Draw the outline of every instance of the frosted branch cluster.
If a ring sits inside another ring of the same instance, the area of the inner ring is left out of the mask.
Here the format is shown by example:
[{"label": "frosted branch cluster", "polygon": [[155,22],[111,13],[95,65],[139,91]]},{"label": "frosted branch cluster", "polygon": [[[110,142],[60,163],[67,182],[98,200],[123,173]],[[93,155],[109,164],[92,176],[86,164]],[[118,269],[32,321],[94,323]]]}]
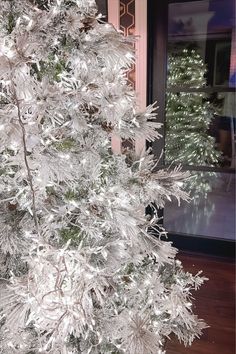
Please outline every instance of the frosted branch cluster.
[{"label": "frosted branch cluster", "polygon": [[[137,107],[135,93],[127,84],[126,71],[135,59],[131,44],[109,24],[104,24],[97,12],[95,0],[46,0],[0,1],[0,224],[0,325],[1,354],[51,353],[56,354],[92,353],[162,354],[165,340],[173,333],[186,344],[190,344],[195,337],[200,335],[204,323],[193,314],[191,308],[191,291],[197,288],[205,279],[184,272],[181,263],[175,260],[176,250],[160,236],[166,232],[155,226],[158,220],[155,214],[150,220],[145,215],[145,207],[154,201],[159,208],[172,198],[189,199],[181,187],[185,176],[179,169],[154,171],[155,161],[148,151],[139,157],[114,155],[111,151],[111,137],[113,133],[125,139],[145,138],[150,141],[159,137],[155,120],[155,107],[151,106],[141,113]],[[156,238],[149,232],[150,228],[156,228]]]}]

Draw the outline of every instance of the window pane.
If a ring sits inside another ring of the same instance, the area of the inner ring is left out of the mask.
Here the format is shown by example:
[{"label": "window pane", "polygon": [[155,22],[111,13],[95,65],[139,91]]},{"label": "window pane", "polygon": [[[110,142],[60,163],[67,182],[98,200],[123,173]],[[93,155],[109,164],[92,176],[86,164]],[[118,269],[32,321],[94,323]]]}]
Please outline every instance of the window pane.
[{"label": "window pane", "polygon": [[[185,61],[180,59],[187,56],[189,61],[193,61],[190,70],[199,65],[198,70],[202,69],[205,74],[205,81],[201,73],[201,79],[196,81],[196,87],[207,86],[224,86],[235,87],[236,58],[235,29],[235,0],[202,0],[200,1],[192,1],[180,3],[174,3],[169,5],[169,17],[168,50],[170,62],[173,55],[176,55],[180,63],[180,70],[185,71]],[[172,85],[195,85],[195,80],[189,82],[189,77],[187,74],[187,80],[185,76],[176,77],[176,81],[172,82]],[[184,48],[190,51],[187,53],[183,52]],[[195,53],[190,53],[192,49]],[[198,59],[195,58],[198,54]]]},{"label": "window pane", "polygon": [[205,166],[235,168],[235,125],[236,121],[234,113],[235,109],[235,96],[234,92],[215,92],[211,93],[195,92],[175,92],[167,91],[166,110],[166,115],[165,160],[167,164],[174,163],[181,163],[182,165]]},{"label": "window pane", "polygon": [[169,4],[168,41],[167,95],[166,102],[166,124],[165,163],[180,163],[184,165],[227,167],[232,167],[235,159],[234,150],[235,120],[236,122],[235,94],[234,89],[235,85],[236,65],[235,20],[235,0],[201,0],[197,1],[179,2]]},{"label": "window pane", "polygon": [[234,174],[229,174],[209,172],[193,172],[192,170],[190,180],[188,181],[186,186],[191,192],[192,200],[190,203],[184,202],[178,207],[177,202],[167,202],[164,213],[164,226],[169,232],[212,237],[217,238],[234,239],[235,235],[235,178]]}]

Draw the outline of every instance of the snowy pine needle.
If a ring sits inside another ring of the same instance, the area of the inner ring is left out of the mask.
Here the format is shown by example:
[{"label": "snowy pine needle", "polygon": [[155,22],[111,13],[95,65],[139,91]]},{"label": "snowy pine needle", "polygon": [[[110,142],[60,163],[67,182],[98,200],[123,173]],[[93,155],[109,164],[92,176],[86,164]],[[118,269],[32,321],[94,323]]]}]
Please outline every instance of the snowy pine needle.
[{"label": "snowy pine needle", "polygon": [[0,2],[0,250],[1,259],[0,266],[0,327],[1,354],[27,354],[31,353],[70,354],[80,353],[87,354],[116,353],[139,354],[164,353],[163,344],[172,332],[186,344],[199,336],[204,325],[193,313],[190,305],[192,301],[191,292],[200,285],[204,279],[184,272],[182,266],[175,258],[177,250],[166,240],[162,240],[165,231],[158,226],[156,216],[149,218],[145,215],[145,208],[154,203],[161,209],[165,202],[174,198],[188,200],[188,196],[182,189],[182,182],[189,177],[178,169],[160,170],[155,168],[156,162],[149,152],[137,157],[131,150],[128,156],[113,155],[111,149],[111,138],[114,133],[124,139],[142,138],[152,141],[159,137],[159,124],[155,122],[155,106],[151,105],[142,112],[137,107],[135,93],[127,84],[126,71],[134,61],[133,38],[127,40],[110,25],[101,23],[94,0],[14,0]]}]

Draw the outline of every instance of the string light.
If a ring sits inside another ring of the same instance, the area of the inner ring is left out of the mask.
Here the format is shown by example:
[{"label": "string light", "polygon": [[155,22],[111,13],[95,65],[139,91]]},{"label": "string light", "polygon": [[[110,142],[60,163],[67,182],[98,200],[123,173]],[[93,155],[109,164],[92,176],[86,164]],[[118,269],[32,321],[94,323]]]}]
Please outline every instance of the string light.
[{"label": "string light", "polygon": [[[167,92],[166,119],[166,124],[167,128],[166,137],[166,149],[165,154],[167,163],[179,163],[198,166],[214,166],[218,164],[220,157],[220,153],[217,149],[215,139],[209,135],[208,130],[214,114],[214,108],[210,103],[206,94],[198,92],[181,92],[181,88],[179,93]],[[194,50],[185,49],[171,56],[170,55],[168,69],[168,87],[183,87],[187,89],[192,87],[197,88],[202,88],[206,86],[206,80],[205,75],[206,71],[206,67],[200,55]],[[198,196],[206,194],[209,190],[209,183],[206,179],[199,175],[198,178],[188,180],[186,183],[187,189],[195,193],[195,203],[199,200],[195,192],[198,190]],[[201,192],[199,186],[201,186]]]},{"label": "string light", "polygon": [[[127,85],[126,72],[133,63],[135,54],[130,45],[135,39],[124,37],[111,26],[98,21],[95,0],[66,0],[48,1],[45,7],[35,1],[0,1],[0,26],[4,45],[0,52],[0,78],[4,84],[0,85],[1,113],[0,157],[4,162],[0,172],[0,277],[9,281],[0,283],[1,300],[0,315],[4,320],[0,327],[1,349],[4,354],[37,352],[48,353],[125,353],[129,354],[154,353],[164,354],[163,343],[173,333],[187,344],[200,335],[205,324],[194,315],[191,308],[191,291],[204,282],[203,276],[186,273],[175,258],[177,250],[161,238],[167,233],[158,227],[157,211],[149,218],[145,216],[145,207],[154,203],[161,209],[167,200],[190,200],[187,194],[182,188],[182,183],[189,176],[178,168],[153,172],[157,163],[149,150],[138,157],[132,149],[124,156],[111,154],[111,135],[115,134],[122,139],[145,139],[153,141],[160,137],[160,124],[156,122],[156,105],[150,105],[141,112],[137,108],[135,92]],[[9,13],[14,20],[9,30]],[[150,233],[150,229],[155,230],[156,238]]]}]

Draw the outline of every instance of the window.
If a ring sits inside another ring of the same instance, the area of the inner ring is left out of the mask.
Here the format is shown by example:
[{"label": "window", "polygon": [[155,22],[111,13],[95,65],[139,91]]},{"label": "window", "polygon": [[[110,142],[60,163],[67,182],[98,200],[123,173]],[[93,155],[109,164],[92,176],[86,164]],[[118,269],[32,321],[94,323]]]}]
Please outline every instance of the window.
[{"label": "window", "polygon": [[186,183],[186,187],[193,199],[192,203],[184,204],[179,208],[172,204],[167,205],[164,212],[164,223],[167,230],[176,233],[232,239],[235,228],[234,222],[235,154],[235,124],[236,120],[235,103],[236,54],[235,33],[235,0],[160,1],[149,0],[149,55],[150,59],[149,66],[150,77],[149,84],[149,102],[157,100],[159,107],[157,120],[163,123],[163,139],[152,146],[157,157],[163,149],[164,153],[161,163],[166,166],[180,164],[186,169],[190,171],[191,177]]}]

